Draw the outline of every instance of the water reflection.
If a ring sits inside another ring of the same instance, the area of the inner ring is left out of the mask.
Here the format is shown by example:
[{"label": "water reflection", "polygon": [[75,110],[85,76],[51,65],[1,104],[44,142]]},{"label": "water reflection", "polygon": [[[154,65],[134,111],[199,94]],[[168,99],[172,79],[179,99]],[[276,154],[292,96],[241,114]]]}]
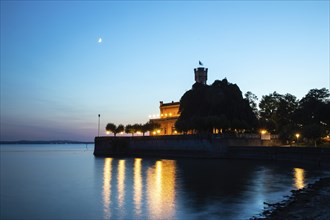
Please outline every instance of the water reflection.
[{"label": "water reflection", "polygon": [[232,219],[246,219],[261,212],[264,206],[264,202],[273,203],[280,201],[292,188],[301,189],[310,181],[311,173],[301,168],[294,168],[290,166],[283,166],[273,163],[227,160],[192,160],[188,159],[174,160],[164,160],[133,158],[124,159],[106,158],[102,161],[103,171],[103,189],[102,193],[103,213],[103,219]]},{"label": "water reflection", "polygon": [[123,207],[124,200],[125,194],[125,160],[119,160],[118,163],[118,168],[117,181],[118,187],[117,185],[118,195],[118,201],[119,209],[121,210]]},{"label": "water reflection", "polygon": [[142,159],[140,158],[135,158],[134,163],[134,197],[135,215],[136,213],[137,217],[140,217],[141,213],[141,209],[142,203],[141,205],[142,195],[142,186],[143,186],[141,170],[142,170],[141,163],[142,163]]},{"label": "water reflection", "polygon": [[[105,219],[114,218],[136,218],[140,219],[144,218],[153,219],[170,219],[175,217],[175,210],[176,206],[175,195],[176,195],[175,191],[176,165],[175,161],[169,160],[165,160],[153,161],[151,165],[149,160],[144,166],[141,158],[135,158],[134,161],[130,160],[120,160],[109,158],[104,159],[103,186],[103,195],[104,217]],[[112,180],[112,175],[117,177]],[[116,199],[115,203],[112,199]],[[132,212],[129,210],[135,210]],[[129,172],[131,170],[134,172]]]},{"label": "water reflection", "polygon": [[154,167],[149,168],[147,175],[147,184],[148,202],[149,200],[148,206],[151,219],[159,219],[163,218],[168,219],[173,218],[175,213],[175,184],[176,166],[175,161],[165,160],[161,161],[157,161]]},{"label": "water reflection", "polygon": [[103,182],[103,190],[104,216],[105,219],[109,219],[111,215],[110,211],[110,207],[111,187],[112,166],[112,158],[107,158],[104,160],[104,164],[103,177],[104,175]]},{"label": "water reflection", "polygon": [[298,168],[294,168],[294,180],[295,186],[297,189],[301,189],[305,187],[305,173],[304,169]]}]

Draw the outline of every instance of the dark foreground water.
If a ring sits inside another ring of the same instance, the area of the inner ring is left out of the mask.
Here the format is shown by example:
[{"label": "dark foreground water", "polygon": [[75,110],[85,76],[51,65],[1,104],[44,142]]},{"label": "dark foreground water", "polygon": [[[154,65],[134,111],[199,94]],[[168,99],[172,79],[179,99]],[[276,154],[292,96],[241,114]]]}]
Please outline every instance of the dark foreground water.
[{"label": "dark foreground water", "polygon": [[322,176],[329,175],[329,172],[323,171],[316,167],[310,167],[294,166],[289,164],[252,161],[197,159],[174,159],[176,160],[129,158],[94,158],[92,145],[40,145],[0,145],[1,155],[0,214],[1,219],[204,219],[247,219],[261,212],[264,206],[263,202],[272,203],[282,200],[284,195],[289,195],[291,189],[299,189]]}]

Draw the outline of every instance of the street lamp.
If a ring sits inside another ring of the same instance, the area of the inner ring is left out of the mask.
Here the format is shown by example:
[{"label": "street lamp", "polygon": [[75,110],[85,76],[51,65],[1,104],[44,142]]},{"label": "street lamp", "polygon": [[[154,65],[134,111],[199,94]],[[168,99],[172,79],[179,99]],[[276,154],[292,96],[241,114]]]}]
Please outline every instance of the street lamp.
[{"label": "street lamp", "polygon": [[99,138],[100,128],[100,114],[98,114],[98,136]]},{"label": "street lamp", "polygon": [[263,129],[259,132],[263,135],[265,135],[267,132],[267,130]]},{"label": "street lamp", "polygon": [[298,144],[298,138],[299,140],[300,134],[298,133],[295,134],[297,140],[296,141]]}]

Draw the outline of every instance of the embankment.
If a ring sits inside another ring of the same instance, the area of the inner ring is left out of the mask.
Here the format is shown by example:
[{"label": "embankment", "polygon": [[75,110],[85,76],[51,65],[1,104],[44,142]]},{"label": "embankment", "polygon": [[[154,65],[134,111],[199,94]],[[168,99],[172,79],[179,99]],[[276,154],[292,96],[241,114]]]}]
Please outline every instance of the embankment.
[{"label": "embankment", "polygon": [[95,137],[95,143],[94,156],[124,157],[144,157],[148,156],[161,157],[184,157],[207,158],[238,159],[270,160],[277,161],[287,161],[308,164],[312,164],[324,167],[330,167],[330,148],[300,147],[294,147],[274,146],[276,143],[261,141],[260,139],[217,137],[202,138],[197,136],[148,136],[144,137]]}]

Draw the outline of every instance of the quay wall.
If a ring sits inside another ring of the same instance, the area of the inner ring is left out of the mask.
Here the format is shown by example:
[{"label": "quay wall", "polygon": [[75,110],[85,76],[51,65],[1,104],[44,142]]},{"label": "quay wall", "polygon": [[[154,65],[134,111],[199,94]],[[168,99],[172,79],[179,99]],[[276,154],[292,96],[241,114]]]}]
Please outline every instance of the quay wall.
[{"label": "quay wall", "polygon": [[168,158],[175,157],[206,158],[233,159],[269,160],[276,161],[285,161],[315,165],[330,168],[330,148],[300,147],[294,147],[280,146],[278,142],[265,141],[255,138],[223,138],[215,137],[203,138],[196,136],[147,136],[145,137],[96,137],[95,142],[94,155],[105,157],[147,157],[147,156]]}]

